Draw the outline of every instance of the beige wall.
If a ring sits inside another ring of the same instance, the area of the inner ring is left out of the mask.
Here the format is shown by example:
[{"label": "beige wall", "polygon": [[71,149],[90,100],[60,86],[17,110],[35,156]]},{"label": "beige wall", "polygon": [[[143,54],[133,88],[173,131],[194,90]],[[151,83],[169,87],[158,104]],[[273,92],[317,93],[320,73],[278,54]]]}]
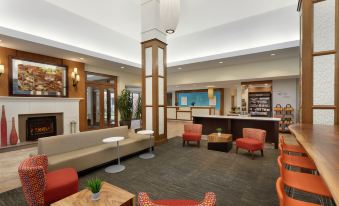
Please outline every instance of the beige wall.
[{"label": "beige wall", "polygon": [[141,87],[141,72],[139,75],[138,73],[126,72],[116,69],[114,69],[100,68],[88,65],[85,65],[85,71],[86,71],[105,74],[117,76],[118,80],[118,95],[125,87],[126,86],[134,86]]},{"label": "beige wall", "polygon": [[184,66],[182,72],[170,73],[168,75],[168,85],[175,85],[197,83],[211,82],[222,81],[245,80],[265,79],[280,78],[280,77],[297,76],[299,75],[299,58],[286,58],[272,61],[265,61],[234,65],[219,68],[211,69],[207,68],[202,70],[184,71]]}]

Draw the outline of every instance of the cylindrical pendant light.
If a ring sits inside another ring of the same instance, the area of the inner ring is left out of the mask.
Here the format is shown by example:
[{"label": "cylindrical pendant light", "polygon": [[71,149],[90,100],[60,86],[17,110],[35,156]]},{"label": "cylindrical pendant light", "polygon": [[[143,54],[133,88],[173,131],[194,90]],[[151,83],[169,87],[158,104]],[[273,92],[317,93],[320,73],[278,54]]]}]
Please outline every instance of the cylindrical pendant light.
[{"label": "cylindrical pendant light", "polygon": [[180,14],[180,0],[160,0],[160,13],[161,23],[163,28],[166,33],[171,34],[175,32],[179,20]]},{"label": "cylindrical pendant light", "polygon": [[208,87],[208,97],[209,99],[213,99],[214,97],[214,88],[212,87]]}]

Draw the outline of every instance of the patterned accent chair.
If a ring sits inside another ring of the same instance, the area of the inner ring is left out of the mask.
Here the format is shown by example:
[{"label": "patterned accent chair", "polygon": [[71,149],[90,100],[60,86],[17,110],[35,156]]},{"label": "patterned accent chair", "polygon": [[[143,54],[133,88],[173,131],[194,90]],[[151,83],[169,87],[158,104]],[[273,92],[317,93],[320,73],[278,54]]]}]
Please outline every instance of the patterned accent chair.
[{"label": "patterned accent chair", "polygon": [[215,206],[216,204],[216,197],[215,193],[211,192],[208,192],[206,193],[203,201],[187,200],[151,200],[151,199],[148,194],[144,192],[140,192],[138,195],[138,205],[141,206]]},{"label": "patterned accent chair", "polygon": [[202,125],[200,124],[185,124],[184,127],[184,132],[182,136],[183,136],[183,147],[184,147],[186,142],[189,143],[189,141],[196,141],[198,146],[199,147],[200,147],[200,143],[202,134]]},{"label": "patterned accent chair", "polygon": [[236,141],[236,153],[238,153],[238,148],[241,148],[249,151],[252,155],[252,159],[254,159],[254,152],[260,150],[262,156],[264,155],[263,150],[266,137],[266,132],[265,130],[250,128],[243,128],[243,138],[238,138]]},{"label": "patterned accent chair", "polygon": [[78,176],[76,170],[72,168],[67,168],[54,171],[48,173],[48,160],[46,155],[38,155],[26,159],[19,165],[18,171],[20,178],[25,198],[29,206],[45,206],[78,192]]}]

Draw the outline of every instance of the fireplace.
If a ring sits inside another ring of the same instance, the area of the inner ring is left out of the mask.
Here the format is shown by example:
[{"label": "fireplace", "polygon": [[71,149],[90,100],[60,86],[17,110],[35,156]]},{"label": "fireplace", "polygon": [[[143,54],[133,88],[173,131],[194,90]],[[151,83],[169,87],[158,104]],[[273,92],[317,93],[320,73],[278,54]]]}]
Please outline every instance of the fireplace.
[{"label": "fireplace", "polygon": [[56,121],[56,116],[45,116],[41,117],[31,117],[27,118],[26,123],[26,140],[29,141],[33,141],[43,137],[54,136],[57,134]]}]

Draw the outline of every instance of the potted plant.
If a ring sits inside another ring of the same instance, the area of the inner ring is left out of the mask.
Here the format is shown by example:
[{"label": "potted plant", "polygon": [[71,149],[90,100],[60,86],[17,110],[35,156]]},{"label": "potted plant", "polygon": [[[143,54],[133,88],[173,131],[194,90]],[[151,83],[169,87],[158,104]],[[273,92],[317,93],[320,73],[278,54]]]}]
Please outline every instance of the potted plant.
[{"label": "potted plant", "polygon": [[222,128],[218,128],[216,129],[218,136],[221,136]]},{"label": "potted plant", "polygon": [[125,90],[122,90],[121,94],[118,98],[118,104],[117,104],[120,115],[120,122],[119,120],[120,126],[125,126],[127,125],[129,129],[131,126],[131,122],[133,111],[133,100],[131,92],[129,90],[123,89]]},{"label": "potted plant", "polygon": [[100,199],[100,192],[102,185],[102,180],[98,178],[95,178],[87,180],[86,186],[92,193],[92,200],[95,201]]}]

